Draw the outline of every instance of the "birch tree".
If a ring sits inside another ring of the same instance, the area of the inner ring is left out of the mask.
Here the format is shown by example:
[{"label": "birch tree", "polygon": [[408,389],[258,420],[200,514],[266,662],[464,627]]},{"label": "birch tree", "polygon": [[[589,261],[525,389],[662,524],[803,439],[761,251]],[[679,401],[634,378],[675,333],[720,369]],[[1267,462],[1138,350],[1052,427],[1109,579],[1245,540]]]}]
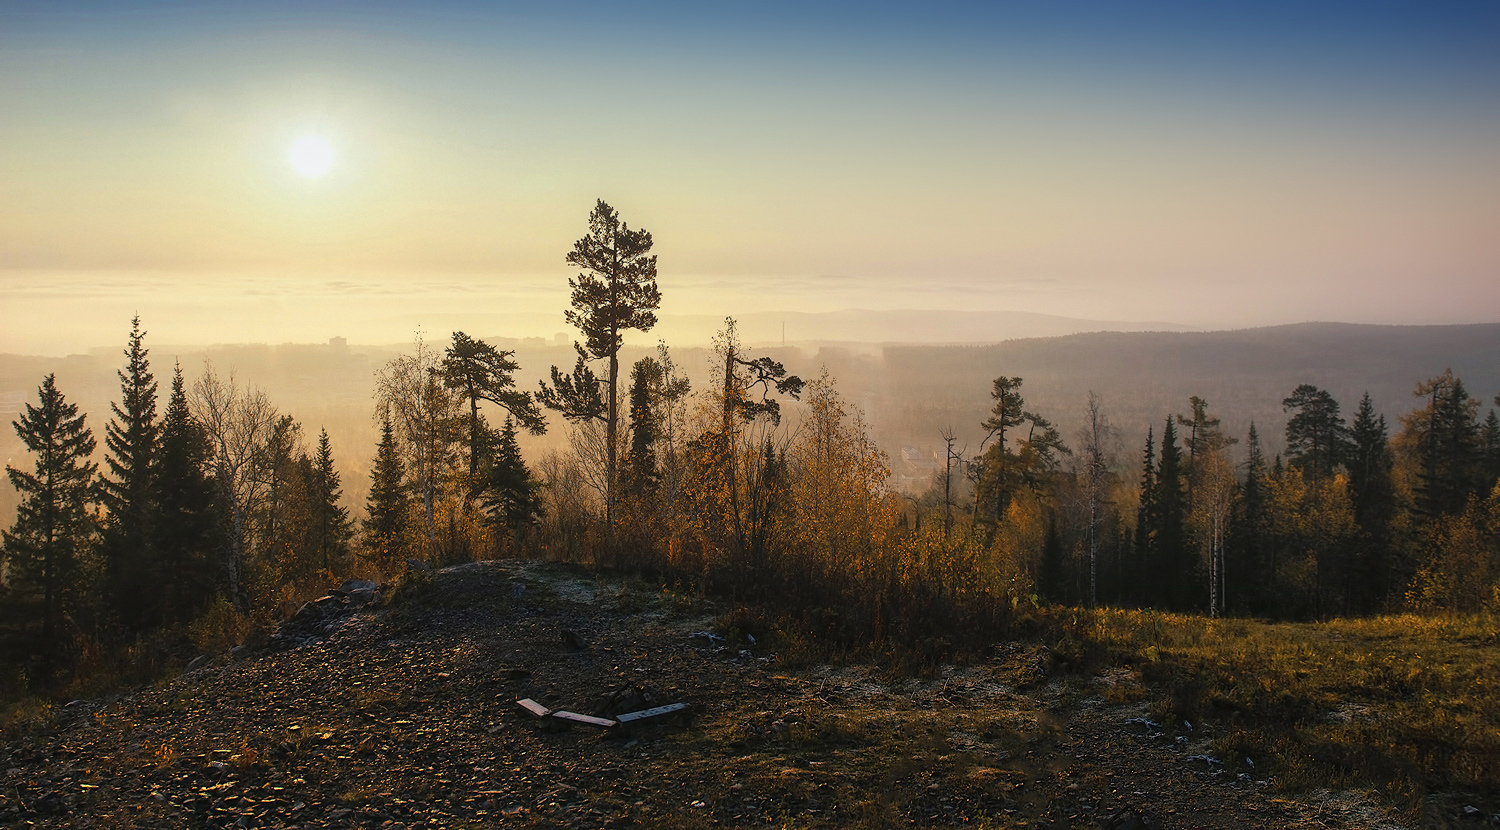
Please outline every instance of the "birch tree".
[{"label": "birch tree", "polygon": [[254,467],[270,437],[277,419],[276,409],[262,390],[238,385],[232,371],[227,379],[221,378],[206,360],[204,373],[194,383],[190,402],[194,417],[204,430],[212,446],[212,470],[222,508],[227,518],[221,565],[232,602],[242,611],[249,611],[249,596],[243,585],[251,516],[263,493],[264,479],[254,474]]}]

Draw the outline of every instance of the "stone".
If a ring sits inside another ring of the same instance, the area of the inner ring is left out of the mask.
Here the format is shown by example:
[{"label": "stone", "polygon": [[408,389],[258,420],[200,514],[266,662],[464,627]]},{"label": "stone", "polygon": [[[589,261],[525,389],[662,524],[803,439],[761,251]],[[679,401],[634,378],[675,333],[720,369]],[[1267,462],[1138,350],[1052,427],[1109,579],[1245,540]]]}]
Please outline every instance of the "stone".
[{"label": "stone", "polygon": [[1112,815],[1104,821],[1103,826],[1104,830],[1160,830],[1161,826],[1152,813],[1148,811],[1126,808]]},{"label": "stone", "polygon": [[612,717],[623,712],[631,712],[650,708],[655,702],[655,696],[647,690],[633,684],[619,687],[608,692],[601,696],[593,708],[593,714],[602,717]]}]

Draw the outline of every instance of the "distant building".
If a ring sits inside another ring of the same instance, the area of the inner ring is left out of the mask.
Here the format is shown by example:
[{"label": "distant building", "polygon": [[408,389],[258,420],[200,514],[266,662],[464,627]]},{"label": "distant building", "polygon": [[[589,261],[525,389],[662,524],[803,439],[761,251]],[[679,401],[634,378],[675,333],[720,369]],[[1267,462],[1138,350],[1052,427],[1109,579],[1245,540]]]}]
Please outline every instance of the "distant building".
[{"label": "distant building", "polygon": [[340,336],[334,336],[329,339],[328,343],[331,348],[342,350],[347,348],[347,338]]}]

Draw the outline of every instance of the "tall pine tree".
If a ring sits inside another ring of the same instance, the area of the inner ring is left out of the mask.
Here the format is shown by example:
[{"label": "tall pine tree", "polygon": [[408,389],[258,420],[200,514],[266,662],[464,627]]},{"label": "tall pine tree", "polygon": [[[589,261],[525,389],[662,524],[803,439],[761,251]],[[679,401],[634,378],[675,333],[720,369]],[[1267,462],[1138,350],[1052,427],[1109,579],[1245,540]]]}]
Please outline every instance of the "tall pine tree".
[{"label": "tall pine tree", "polygon": [[630,418],[630,440],[624,461],[623,491],[640,499],[654,494],[658,480],[655,445],[661,433],[657,416],[652,407],[652,389],[661,385],[663,381],[662,366],[652,357],[643,357],[634,364],[631,371],[632,383],[629,394]]},{"label": "tall pine tree", "polygon": [[179,364],[174,369],[171,393],[162,423],[157,458],[157,477],[159,489],[159,507],[155,547],[159,556],[164,622],[186,622],[212,594],[212,550],[217,541],[216,523],[218,519],[211,466],[213,451],[207,435],[190,410]]},{"label": "tall pine tree", "polygon": [[983,461],[980,481],[976,483],[975,514],[980,515],[981,503],[993,511],[992,516],[997,522],[1003,518],[1016,486],[1015,480],[1018,474],[1016,454],[1009,445],[1011,431],[1025,422],[1024,400],[1019,390],[1024,380],[1020,377],[1001,376],[993,380],[991,396],[994,401],[990,417],[980,424],[988,433],[984,443],[993,442],[986,451],[981,447]]},{"label": "tall pine tree", "polygon": [[1366,541],[1361,566],[1361,578],[1356,600],[1364,610],[1376,610],[1387,604],[1398,588],[1392,567],[1393,559],[1391,524],[1396,514],[1396,493],[1392,475],[1393,461],[1385,417],[1376,413],[1367,391],[1362,398],[1350,431],[1349,490],[1356,521],[1362,529]]},{"label": "tall pine tree", "polygon": [[404,466],[389,416],[382,419],[382,432],[371,474],[371,486],[367,497],[366,514],[363,525],[367,555],[380,569],[387,571],[393,570],[406,554],[412,498],[406,481]]},{"label": "tall pine tree", "polygon": [[1320,480],[1332,477],[1339,468],[1344,466],[1352,450],[1349,432],[1340,414],[1340,406],[1330,393],[1309,384],[1301,384],[1282,403],[1284,412],[1295,412],[1286,424],[1286,460],[1288,464],[1301,470],[1308,480]]},{"label": "tall pine tree", "polygon": [[1196,577],[1195,558],[1186,537],[1187,498],[1184,489],[1184,465],[1173,422],[1169,417],[1165,426],[1161,446],[1160,460],[1157,472],[1154,539],[1155,559],[1154,578],[1159,582],[1159,604],[1174,610],[1186,610],[1194,605],[1199,581]]},{"label": "tall pine tree", "polygon": [[514,538],[519,532],[535,523],[542,510],[538,487],[523,459],[519,447],[515,422],[508,417],[502,429],[495,439],[482,503],[494,526],[508,530]]},{"label": "tall pine tree", "polygon": [[1418,479],[1417,508],[1428,519],[1462,512],[1470,495],[1480,490],[1479,426],[1476,418],[1479,402],[1470,397],[1461,379],[1449,371],[1419,384],[1413,395],[1426,400],[1426,406],[1403,418],[1407,445],[1415,448],[1418,458]]},{"label": "tall pine tree", "polygon": [[[1500,478],[1500,416],[1491,408],[1480,430],[1480,442],[1482,454],[1481,492],[1490,490]],[[1496,395],[1496,405],[1500,407],[1500,395]]]},{"label": "tall pine tree", "polygon": [[309,506],[312,513],[310,525],[310,547],[323,572],[331,575],[336,567],[346,564],[349,553],[349,544],[354,532],[348,509],[340,504],[342,496],[340,475],[335,468],[329,437],[325,429],[321,429],[317,449],[317,457],[313,459]]},{"label": "tall pine tree", "polygon": [[[661,296],[656,282],[658,257],[649,253],[654,245],[650,232],[630,229],[614,209],[600,199],[589,218],[589,233],[575,242],[574,248],[566,256],[566,262],[581,269],[576,278],[570,278],[572,308],[564,313],[567,321],[578,328],[585,338],[584,344],[575,344],[579,357],[571,378],[553,366],[551,388],[543,381],[538,398],[542,404],[574,420],[599,420],[604,422],[606,450],[605,490],[605,523],[613,531],[614,504],[618,485],[617,463],[619,356],[625,330],[649,331],[656,323]],[[608,359],[608,373],[602,383],[585,364],[588,360]]]},{"label": "tall pine tree", "polygon": [[1249,428],[1246,441],[1246,459],[1242,466],[1244,476],[1241,488],[1242,496],[1235,515],[1231,535],[1232,556],[1227,557],[1228,578],[1238,589],[1229,596],[1237,598],[1236,603],[1225,603],[1230,612],[1266,613],[1270,603],[1268,581],[1268,549],[1266,537],[1266,479],[1268,471],[1262,443],[1253,421]]},{"label": "tall pine tree", "polygon": [[464,428],[468,434],[469,454],[469,498],[474,498],[482,487],[480,468],[488,429],[479,411],[479,403],[484,400],[498,405],[535,435],[544,434],[546,422],[531,394],[515,389],[513,374],[521,367],[513,360],[514,351],[502,351],[483,341],[472,338],[460,331],[453,333],[451,345],[447,348],[441,369],[444,386],[462,394],[469,405],[469,411]]},{"label": "tall pine tree", "polygon": [[77,591],[78,566],[95,529],[91,507],[95,499],[97,466],[90,458],[97,444],[76,404],[70,404],[56,387],[55,375],[49,374],[38,389],[38,405],[27,404],[20,418],[11,424],[27,449],[36,456],[32,474],[7,465],[6,473],[21,498],[13,528],[2,535],[11,582],[40,594],[42,627],[40,642],[44,674],[50,674],[60,647],[60,624]]},{"label": "tall pine tree", "polygon": [[112,611],[128,630],[139,630],[158,621],[161,617],[159,564],[154,546],[158,506],[156,456],[159,427],[157,420],[157,385],[151,372],[139,316],[135,316],[125,352],[126,367],[117,373],[121,386],[121,401],[110,405],[114,416],[105,428],[107,474],[99,481],[107,516],[100,547],[105,563],[105,593]]},{"label": "tall pine tree", "polygon": [[1125,579],[1131,602],[1142,605],[1150,605],[1155,599],[1152,581],[1149,577],[1155,564],[1154,530],[1157,520],[1156,459],[1154,440],[1154,426],[1150,426],[1143,456],[1143,464],[1134,540],[1134,563]]}]

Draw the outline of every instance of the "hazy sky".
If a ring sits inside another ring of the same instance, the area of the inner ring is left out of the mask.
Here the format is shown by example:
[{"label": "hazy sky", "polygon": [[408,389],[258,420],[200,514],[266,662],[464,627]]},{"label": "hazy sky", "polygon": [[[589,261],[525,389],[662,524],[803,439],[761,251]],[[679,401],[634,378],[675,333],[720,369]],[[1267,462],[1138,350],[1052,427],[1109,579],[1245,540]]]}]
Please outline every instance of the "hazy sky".
[{"label": "hazy sky", "polygon": [[[1102,2],[954,3],[442,3],[0,2],[0,350],[53,353],[121,342],[136,310],[157,342],[404,340],[418,323],[430,331],[528,335],[561,332],[569,271],[562,261],[598,197],[656,236],[665,314],[864,308],[1003,309],[1220,327],[1319,319],[1364,322],[1468,322],[1500,320],[1500,3]],[[300,176],[287,156],[296,140],[317,135],[333,153],[326,176]]]}]

